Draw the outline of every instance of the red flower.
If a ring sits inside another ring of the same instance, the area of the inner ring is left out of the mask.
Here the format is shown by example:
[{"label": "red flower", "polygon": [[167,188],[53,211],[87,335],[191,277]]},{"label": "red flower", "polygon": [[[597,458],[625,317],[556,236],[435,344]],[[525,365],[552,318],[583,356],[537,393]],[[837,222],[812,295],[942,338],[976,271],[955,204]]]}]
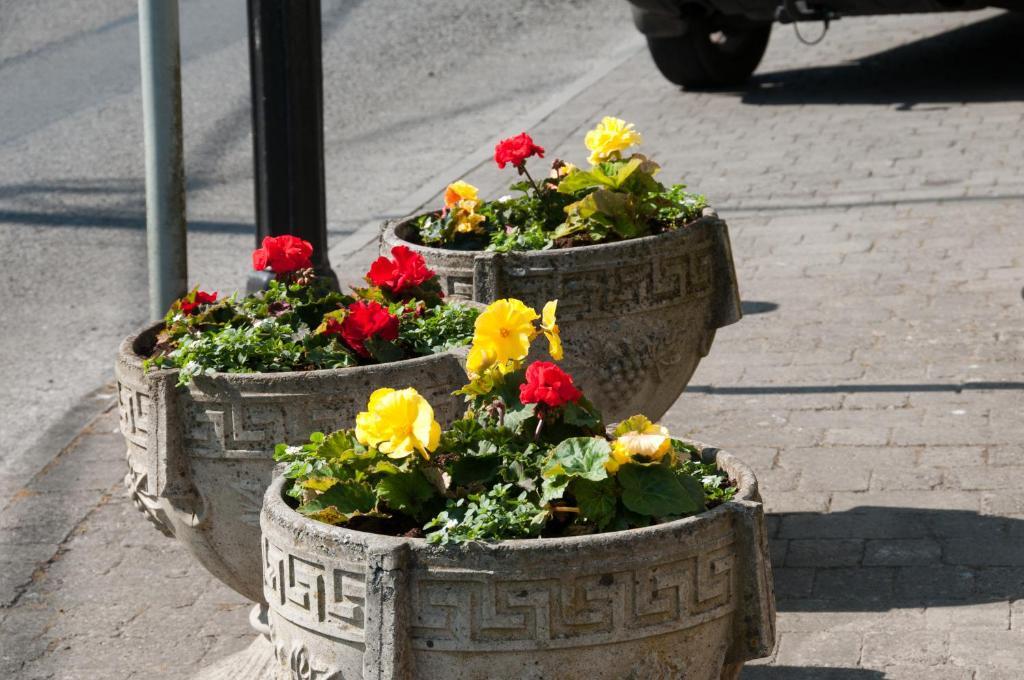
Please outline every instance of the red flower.
[{"label": "red flower", "polygon": [[526,159],[534,155],[543,158],[545,151],[542,147],[538,146],[527,133],[523,133],[501,141],[495,147],[494,159],[499,168],[505,168],[506,164],[510,163],[514,166],[521,167],[525,164]]},{"label": "red flower", "polygon": [[263,271],[269,266],[272,271],[277,274],[285,274],[298,270],[312,267],[311,258],[313,247],[309,242],[291,235],[284,235],[276,237],[264,237],[262,247],[254,250],[252,256],[253,268],[257,271]]},{"label": "red flower", "polygon": [[373,337],[377,337],[383,340],[392,341],[397,338],[399,327],[399,318],[390,314],[386,307],[375,301],[361,301],[354,303],[348,307],[348,313],[340,324],[328,322],[327,333],[339,332],[344,341],[358,354],[366,359],[371,356],[365,345],[365,341]]},{"label": "red flower", "polygon": [[520,399],[524,404],[533,403],[541,403],[551,407],[557,407],[569,402],[576,402],[584,395],[574,386],[572,377],[556,365],[549,362],[536,361],[531,364],[526,371],[526,382],[520,385]]},{"label": "red flower", "polygon": [[200,305],[213,303],[216,302],[218,296],[217,292],[209,293],[197,289],[194,293],[186,296],[180,300],[179,306],[181,310],[185,315],[189,316],[194,315]]},{"label": "red flower", "polygon": [[427,267],[423,257],[405,246],[400,245],[393,248],[391,252],[393,260],[383,255],[373,262],[366,278],[372,284],[388,291],[395,295],[399,295],[404,291],[417,287],[435,277],[435,272]]}]

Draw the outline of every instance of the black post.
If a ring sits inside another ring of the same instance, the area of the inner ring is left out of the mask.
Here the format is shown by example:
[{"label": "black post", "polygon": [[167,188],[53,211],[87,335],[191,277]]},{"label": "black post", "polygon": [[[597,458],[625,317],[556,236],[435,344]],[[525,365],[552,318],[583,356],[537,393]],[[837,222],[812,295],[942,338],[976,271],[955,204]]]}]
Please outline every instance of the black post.
[{"label": "black post", "polygon": [[[323,149],[323,116],[320,0],[248,0],[249,41],[255,176],[256,244],[260,246],[264,237],[291,234],[309,241],[314,247],[313,263],[318,274],[329,277],[337,288],[337,279],[328,262]],[[266,273],[252,272],[246,287],[251,291],[263,289],[271,277]]]}]

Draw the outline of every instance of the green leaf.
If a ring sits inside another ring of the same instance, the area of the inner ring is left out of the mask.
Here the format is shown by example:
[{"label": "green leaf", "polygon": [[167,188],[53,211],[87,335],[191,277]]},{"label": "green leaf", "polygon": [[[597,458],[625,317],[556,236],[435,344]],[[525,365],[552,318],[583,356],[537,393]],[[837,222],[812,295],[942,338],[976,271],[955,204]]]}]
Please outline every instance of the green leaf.
[{"label": "green leaf", "polygon": [[374,360],[380,363],[387,363],[397,361],[404,358],[404,353],[401,348],[392,342],[376,337],[369,337],[364,342],[364,346]]},{"label": "green leaf", "polygon": [[599,482],[595,482],[584,479],[576,479],[572,485],[572,493],[581,512],[582,518],[592,522],[602,529],[612,522],[616,515],[617,501],[615,484],[612,479],[605,479]]},{"label": "green leaf", "polygon": [[343,481],[335,484],[326,491],[299,508],[300,513],[309,514],[334,506],[341,513],[348,515],[354,512],[369,512],[376,503],[376,497],[373,490],[368,484],[348,481]]},{"label": "green leaf", "polygon": [[[325,437],[322,433],[314,433],[311,437],[311,441],[319,444],[316,450],[317,455],[322,458],[343,460],[353,457],[362,447],[357,441],[351,431],[345,430],[338,430]],[[314,435],[320,435],[318,439],[314,439]]]},{"label": "green leaf", "polygon": [[391,509],[403,512],[416,517],[422,510],[424,505],[437,495],[433,485],[425,479],[419,471],[415,469],[409,472],[401,472],[383,477],[377,484],[376,491],[380,498],[384,500]]},{"label": "green leaf", "polygon": [[497,475],[502,462],[500,456],[474,457],[470,456],[461,458],[453,464],[450,471],[453,487],[466,486],[476,483],[486,483],[492,481]]},{"label": "green leaf", "polygon": [[563,440],[551,451],[551,458],[543,473],[547,477],[554,477],[560,475],[583,478],[593,481],[599,481],[607,477],[605,465],[609,458],[611,450],[609,442],[601,437],[577,437]]},{"label": "green leaf", "polygon": [[505,414],[503,422],[504,426],[516,432],[521,432],[525,423],[535,416],[535,404],[528,404],[517,407],[509,407]]},{"label": "green leaf", "polygon": [[540,501],[542,505],[562,498],[571,479],[564,475],[560,475],[553,477],[545,477],[542,482],[541,489],[541,497]]},{"label": "green leaf", "polygon": [[557,189],[559,193],[566,194],[574,194],[585,189],[602,186],[610,186],[609,179],[600,171],[595,172],[578,170],[566,176],[560,181]]},{"label": "green leaf", "polygon": [[604,163],[595,168],[595,174],[600,174],[603,178],[602,184],[614,189],[620,188],[643,163],[643,159],[634,157],[624,163]]},{"label": "green leaf", "polygon": [[595,411],[590,403],[583,399],[579,403],[573,402],[566,403],[563,407],[563,416],[564,420],[567,424],[587,429],[591,431],[598,432],[602,431],[600,415]]},{"label": "green leaf", "polygon": [[633,464],[626,464],[618,471],[617,478],[623,489],[622,498],[624,505],[629,509],[640,514],[656,517],[687,514],[699,511],[703,505],[702,490],[700,495],[693,494],[693,488],[688,488],[672,470],[664,466],[658,465],[645,466]]}]

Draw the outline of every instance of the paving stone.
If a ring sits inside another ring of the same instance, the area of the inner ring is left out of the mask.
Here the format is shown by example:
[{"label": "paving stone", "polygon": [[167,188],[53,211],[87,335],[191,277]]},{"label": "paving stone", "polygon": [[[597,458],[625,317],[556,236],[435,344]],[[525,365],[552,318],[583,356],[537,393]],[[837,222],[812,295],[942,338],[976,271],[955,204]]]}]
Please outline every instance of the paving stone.
[{"label": "paving stone", "polygon": [[959,598],[968,598],[974,593],[975,581],[975,572],[969,568],[950,566],[916,566],[900,568],[895,581],[895,596],[900,599],[927,605],[937,599],[941,601]]},{"label": "paving stone", "polygon": [[1021,656],[1021,648],[1024,643],[1024,636],[1018,631],[970,630],[952,630],[949,635],[949,661],[961,666],[982,668],[987,666],[1005,670],[1013,670],[1019,673],[1024,672],[1024,660]]},{"label": "paving stone", "polygon": [[904,566],[937,564],[941,558],[941,546],[936,540],[925,538],[914,538],[910,539],[892,539],[870,540],[866,541],[863,562],[865,566]]},{"label": "paving stone", "polygon": [[892,598],[896,573],[895,569],[883,567],[845,568],[821,569],[816,572],[813,593],[815,598],[843,601],[855,601],[860,606],[873,608],[882,606]]},{"label": "paving stone", "polygon": [[801,568],[781,567],[773,570],[775,594],[779,600],[808,598],[812,595],[814,588],[815,569],[811,568]]},{"label": "paving stone", "polygon": [[789,632],[781,635],[776,661],[779,666],[851,667],[857,666],[861,657],[862,636],[855,632],[811,632],[807,633]]},{"label": "paving stone", "polygon": [[924,612],[925,624],[928,628],[941,629],[955,629],[978,628],[998,631],[1010,629],[1011,615],[1009,603],[1003,601],[986,603],[960,603],[948,606],[930,606]]},{"label": "paving stone", "polygon": [[946,655],[946,641],[943,636],[937,634],[933,631],[902,631],[897,637],[890,632],[869,632],[864,635],[862,655],[860,661],[861,665],[871,668],[883,668],[900,665],[919,667],[934,667],[944,662]]},{"label": "paving stone", "polygon": [[795,539],[790,541],[786,558],[786,565],[792,567],[812,567],[817,568],[855,566],[861,562],[864,554],[864,541],[857,539]]},{"label": "paving stone", "polygon": [[888,680],[975,680],[974,670],[949,665],[935,666],[924,666],[914,665],[912,666],[888,666],[884,668],[884,677]]}]

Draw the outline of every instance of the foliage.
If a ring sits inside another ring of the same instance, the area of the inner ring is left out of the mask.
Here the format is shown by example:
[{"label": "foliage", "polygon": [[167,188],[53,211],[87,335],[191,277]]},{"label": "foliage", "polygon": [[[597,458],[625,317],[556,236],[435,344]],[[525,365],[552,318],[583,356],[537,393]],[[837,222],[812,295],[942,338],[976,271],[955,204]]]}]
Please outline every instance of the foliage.
[{"label": "foliage", "polygon": [[[382,532],[406,532],[420,526],[430,542],[442,543],[567,535],[632,528],[686,516],[729,500],[735,492],[730,481],[711,464],[700,463],[696,450],[640,415],[625,420],[610,434],[598,410],[577,390],[563,393],[563,399],[527,403],[528,383],[544,376],[522,366],[531,346],[497,345],[518,332],[531,339],[559,333],[552,314],[541,328],[533,327],[540,315],[517,300],[496,301],[479,316],[470,353],[482,353],[487,359],[473,366],[470,381],[461,391],[469,402],[466,414],[435,438],[414,434],[417,427],[428,433],[430,417],[412,408],[385,411],[384,397],[400,393],[385,387],[372,395],[367,411],[358,415],[356,429],[315,435],[303,446],[278,445],[274,459],[286,465],[284,475],[292,480],[289,493],[298,501],[298,512],[327,523],[365,528],[371,517]],[[377,430],[384,425],[402,436],[417,436],[416,455],[379,447]],[[402,397],[425,408],[414,390],[405,389]],[[559,370],[560,378],[571,382],[571,377]]]},{"label": "foliage", "polygon": [[[180,368],[179,384],[186,384],[197,376],[216,372],[239,373],[293,371],[341,368],[371,363],[381,363],[422,356],[469,343],[478,311],[463,304],[443,304],[434,272],[426,269],[421,257],[404,248],[394,261],[382,257],[374,265],[376,277],[381,284],[355,290],[349,296],[332,290],[324,279],[316,278],[308,271],[271,280],[267,289],[244,297],[235,295],[219,300],[196,289],[171,306],[151,356],[145,360],[145,367]],[[378,327],[367,326],[357,312],[378,304],[376,315],[391,322],[391,334]],[[395,280],[407,285],[399,288]]]},{"label": "foliage", "polygon": [[[640,137],[628,123],[606,117],[600,125],[587,135],[587,145],[592,151],[590,169],[577,168],[560,160],[553,161],[549,175],[538,182],[527,171],[525,159],[513,165],[524,179],[510,185],[516,196],[506,196],[494,201],[478,200],[475,187],[460,181],[454,184],[472,190],[473,229],[465,228],[465,217],[449,201],[441,212],[421,216],[414,221],[421,242],[426,245],[468,250],[483,249],[499,252],[541,250],[549,248],[601,243],[657,234],[685,226],[699,217],[708,203],[703,195],[686,192],[683,184],[663,185],[655,177],[660,169],[657,163],[638,153],[624,157],[622,152],[640,142]],[[610,135],[601,127],[611,121],[620,133]],[[605,142],[594,141],[594,134],[599,131]],[[495,155],[502,168],[504,156]]]}]

